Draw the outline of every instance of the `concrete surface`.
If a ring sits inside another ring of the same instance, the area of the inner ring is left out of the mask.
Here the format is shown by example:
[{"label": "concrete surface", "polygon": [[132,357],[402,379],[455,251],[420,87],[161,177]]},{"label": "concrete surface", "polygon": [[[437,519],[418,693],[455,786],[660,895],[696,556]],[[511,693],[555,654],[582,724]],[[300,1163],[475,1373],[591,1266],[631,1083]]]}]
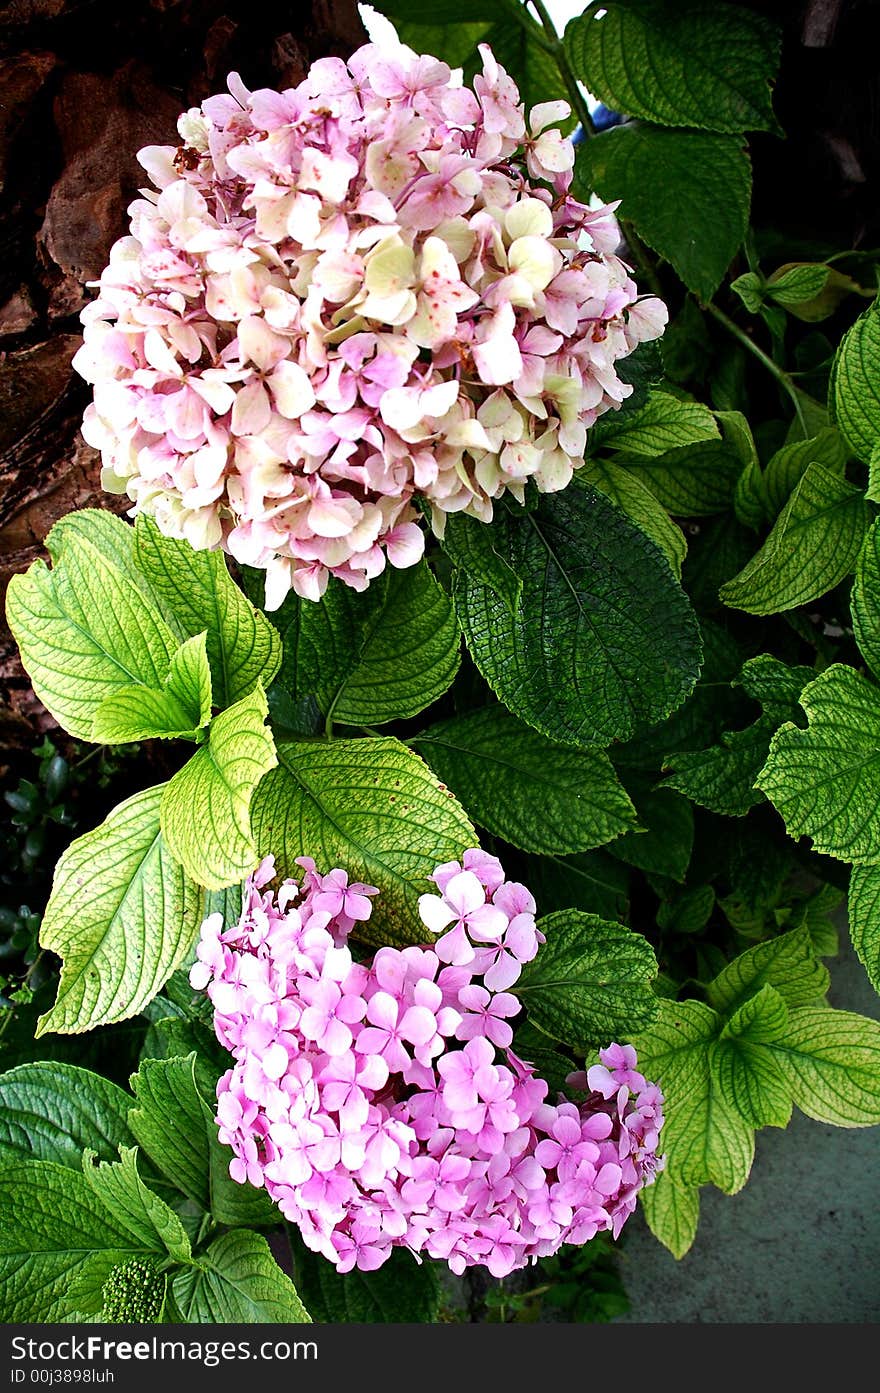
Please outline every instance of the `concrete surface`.
[{"label": "concrete surface", "polygon": [[[756,1136],[756,1156],[749,1182],[738,1195],[727,1197],[710,1185],[701,1189],[701,1216],[694,1247],[678,1262],[650,1234],[639,1210],[629,1223],[621,1255],[622,1271],[632,1305],[631,1312],[614,1323],[880,1323],[880,1127],[845,1129],[815,1123],[796,1110],[787,1130],[763,1129]],[[830,1004],[880,1019],[880,1000],[851,949],[844,919],[841,924],[842,956],[827,962],[831,975]]]}]

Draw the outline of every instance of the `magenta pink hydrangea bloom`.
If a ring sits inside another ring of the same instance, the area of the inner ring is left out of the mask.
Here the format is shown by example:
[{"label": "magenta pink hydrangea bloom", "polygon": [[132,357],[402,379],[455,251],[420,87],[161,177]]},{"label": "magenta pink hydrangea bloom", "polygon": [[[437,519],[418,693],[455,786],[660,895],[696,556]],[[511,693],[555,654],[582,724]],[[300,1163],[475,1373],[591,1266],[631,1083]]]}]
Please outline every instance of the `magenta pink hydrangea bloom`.
[{"label": "magenta pink hydrangea bloom", "polygon": [[661,301],[638,297],[629,269],[614,253],[620,239],[610,207],[590,208],[570,195],[574,149],[553,125],[570,115],[566,102],[539,103],[526,117],[515,86],[485,44],[473,91],[453,83],[448,65],[403,48],[390,55],[368,44],[349,59],[319,59],[295,90],[250,92],[233,73],[228,94],[212,97],[180,118],[181,147],[146,147],[138,157],[154,185],[130,206],[131,234],[115,243],[95,301],[83,312],[84,344],[73,363],[95,389],[82,430],[103,456],[103,487],[127,495],[167,533],[200,548],[223,547],[240,562],[266,569],[266,607],[277,608],[289,590],[318,599],[331,574],[359,591],[387,565],[412,566],[424,551],[417,499],[427,499],[438,536],[449,513],[465,512],[487,522],[505,489],[521,500],[527,479],[546,492],[564,489],[583,455],[587,427],[631,393],[614,368],[639,342],[659,336],[667,318]]},{"label": "magenta pink hydrangea bloom", "polygon": [[584,1101],[548,1100],[549,1086],[509,1048],[519,1003],[511,993],[493,991],[477,961],[488,939],[503,946],[508,986],[544,941],[534,922],[534,902],[525,887],[506,881],[498,859],[475,848],[433,872],[438,893],[421,896],[420,913],[426,928],[437,936],[433,947],[379,948],[370,964],[355,961],[346,939],[367,916],[376,888],[350,883],[340,868],[322,876],[309,858],[302,858],[303,882],[284,881],[277,895],[266,889],[275,869],[270,856],[246,883],[241,921],[225,933],[219,914],[205,920],[190,981],[212,999],[217,1036],[235,1062],[217,1084],[217,1122],[221,1141],[232,1147],[231,1177],[266,1189],[312,1250],[327,1256],[339,1271],[377,1269],[398,1245],[446,1262],[456,1273],[481,1264],[498,1278],[567,1242],[583,1243],[602,1230],[618,1235],[641,1190],[664,1164],[658,1153],[662,1094],[639,1073],[633,1047],[612,1045],[569,1083],[586,1093]]}]

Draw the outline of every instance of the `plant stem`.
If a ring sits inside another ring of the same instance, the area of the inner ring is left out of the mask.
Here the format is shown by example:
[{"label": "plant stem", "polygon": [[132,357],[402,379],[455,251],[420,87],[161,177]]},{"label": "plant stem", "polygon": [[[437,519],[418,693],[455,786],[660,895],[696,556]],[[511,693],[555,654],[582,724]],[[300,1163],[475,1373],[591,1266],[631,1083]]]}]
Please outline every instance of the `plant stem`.
[{"label": "plant stem", "polygon": [[638,269],[652,292],[660,298],[664,299],[664,292],[656,269],[645,245],[638,236],[631,222],[625,219],[621,219],[626,241]]},{"label": "plant stem", "polygon": [[790,397],[794,406],[796,415],[805,438],[809,437],[796,387],[790,375],[784,370],[731,318],[715,304],[709,301],[703,307],[709,314],[758,359]]},{"label": "plant stem", "polygon": [[557,32],[552,19],[542,0],[528,0],[537,14],[548,41],[544,46],[554,57],[569,94],[573,110],[586,135],[591,136],[596,134],[589,110],[575,74],[569,63],[567,52]]}]

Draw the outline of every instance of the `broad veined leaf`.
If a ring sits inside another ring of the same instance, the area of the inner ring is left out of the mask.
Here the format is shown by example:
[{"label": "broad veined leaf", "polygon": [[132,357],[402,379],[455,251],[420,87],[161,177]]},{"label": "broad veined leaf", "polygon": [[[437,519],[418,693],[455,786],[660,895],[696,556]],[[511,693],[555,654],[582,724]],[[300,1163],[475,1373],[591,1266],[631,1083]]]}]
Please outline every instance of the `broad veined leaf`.
[{"label": "broad veined leaf", "polygon": [[579,145],[574,186],[579,198],[595,190],[605,199],[621,199],[620,216],[632,222],[642,239],[672,265],[686,286],[702,299],[708,300],[717,289],[746,232],[751,194],[751,165],[740,136],[711,134],[693,130],[676,130],[636,123],[620,125]]},{"label": "broad veined leaf", "polygon": [[606,754],[556,745],[499,706],[491,706],[432,726],[412,741],[440,779],[451,788],[474,821],[506,841],[526,851],[562,855],[590,849],[610,841],[636,823],[635,811]]},{"label": "broad veined leaf", "polygon": [[826,428],[813,437],[785,445],[775,452],[768,462],[763,474],[763,490],[767,521],[777,517],[810,464],[818,462],[831,473],[843,477],[846,464],[846,453],[841,435],[836,429]]},{"label": "broad veined leaf", "polygon": [[120,1158],[114,1162],[97,1161],[93,1152],[87,1151],[82,1159],[83,1171],[89,1187],[117,1223],[129,1232],[132,1246],[167,1253],[174,1261],[186,1263],[191,1260],[191,1246],[180,1218],[166,1203],[145,1184],[138,1171],[136,1147],[120,1149]]},{"label": "broad veined leaf", "polygon": [[201,893],[168,851],[160,829],[159,811],[165,784],[138,793],[114,809],[99,827],[75,840],[59,860],[40,934],[41,945],[63,958],[57,998],[51,1010],[40,1019],[37,1032],[77,1033],[138,1014],[190,952],[201,922]]},{"label": "broad veined leaf", "polygon": [[258,685],[251,694],[222,712],[212,722],[209,740],[172,778],[165,787],[161,803],[161,824],[166,846],[194,881],[208,889],[219,890],[245,878],[257,866],[258,858],[250,823],[251,798],[262,777],[277,764],[273,737],[264,723],[268,706],[263,688]]},{"label": "broad veined leaf", "polygon": [[701,402],[685,400],[664,390],[651,390],[641,408],[632,412],[609,413],[602,417],[590,439],[600,439],[603,449],[610,448],[638,458],[653,459],[673,450],[708,441],[720,441],[719,431],[714,414]]},{"label": "broad veined leaf", "polygon": [[597,915],[567,909],[541,918],[538,926],[547,939],[512,989],[525,1006],[530,1021],[546,1034],[582,1052],[649,1024],[657,1015],[657,999],[649,985],[657,973],[657,960],[648,941],[627,927],[601,920]]},{"label": "broad veined leaf", "polygon": [[829,405],[833,419],[853,452],[863,463],[869,463],[880,439],[880,310],[874,302],[856,321],[841,340],[833,365],[829,387]]},{"label": "broad veined leaf", "polygon": [[103,550],[103,524],[96,539],[84,521],[77,529],[50,533],[46,543],[54,563],[50,571],[40,559],[10,582],[7,600],[7,618],[37,696],[66,731],[78,738],[91,741],[94,718],[106,696],[133,685],[161,690],[180,640],[142,590]]},{"label": "broad veined leaf", "polygon": [[399,1248],[393,1249],[390,1258],[377,1271],[363,1271],[356,1269],[342,1275],[320,1255],[309,1250],[291,1226],[290,1232],[294,1254],[294,1269],[297,1286],[315,1321],[337,1323],[429,1323],[437,1319],[441,1293],[435,1264],[424,1262],[418,1263],[410,1252]]},{"label": "broad veined leaf", "polygon": [[184,642],[172,656],[168,672],[161,690],[135,685],[119,688],[104,698],[95,715],[92,728],[92,739],[98,743],[116,743],[175,737],[195,739],[211,719],[212,695],[211,676],[206,649],[206,635],[202,633]]},{"label": "broad veined leaf", "polygon": [[765,1048],[767,1044],[784,1039],[789,1019],[788,1009],[781,995],[771,985],[764,985],[757,993],[746,1000],[725,1025],[713,1055],[714,1073],[725,1101],[736,1110],[745,1121],[755,1128],[766,1126],[786,1127],[791,1119],[792,1107],[791,1094],[774,1056]]},{"label": "broad veined leaf", "polygon": [[466,514],[460,513],[446,516],[442,542],[443,549],[456,567],[466,572],[476,581],[492,590],[507,606],[514,614],[522,594],[522,581],[506,560],[496,548],[494,542],[495,532],[493,528]]},{"label": "broad veined leaf", "polygon": [[699,1219],[699,1188],[672,1179],[667,1171],[662,1171],[657,1176],[654,1183],[640,1191],[639,1198],[648,1226],[656,1238],[679,1260],[690,1250],[695,1238]]},{"label": "broad veined leaf", "polygon": [[119,1220],[93,1191],[82,1172],[51,1161],[7,1158],[0,1160],[0,1279],[4,1287],[3,1316],[7,1322],[50,1322],[62,1320],[72,1313],[98,1314],[102,1305],[101,1289],[112,1267],[133,1255],[162,1252],[158,1239],[144,1242],[134,1238],[127,1223]]},{"label": "broad veined leaf", "polygon": [[278,671],[281,658],[281,642],[275,629],[253,605],[231,578],[221,551],[195,551],[187,542],[163,536],[151,517],[141,513],[136,524],[137,562],[167,609],[190,637],[206,632],[207,651],[213,682],[213,700],[220,708],[233,705],[252,692],[258,681],[266,689]]},{"label": "broad veined leaf", "polygon": [[143,1061],[130,1081],[135,1097],[130,1106],[128,1121],[132,1133],[160,1174],[204,1210],[211,1209],[209,1135],[205,1125],[200,1096],[194,1077],[195,1055],[182,1058]]},{"label": "broad veined leaf", "polygon": [[428,877],[439,862],[459,858],[464,850],[476,844],[475,830],[451,792],[443,787],[419,756],[392,738],[326,742],[286,742],[278,746],[278,767],[262,781],[252,806],[252,824],[260,855],[274,854],[279,876],[300,875],[295,858],[310,855],[323,870],[344,866],[351,878],[379,888],[370,920],[358,927],[358,937],[369,942],[401,945],[425,941],[426,931],[417,914],[418,896],[429,889]]},{"label": "broad veined leaf", "polygon": [[853,866],[850,879],[848,895],[848,915],[850,935],[854,948],[876,991],[880,992],[880,865]]},{"label": "broad veined leaf", "polygon": [[610,0],[600,6],[590,5],[582,16],[571,20],[564,33],[565,48],[576,74],[609,108],[668,126],[694,127],[719,132],[766,130],[782,134],[771,107],[770,84],[775,75],[780,51],[780,31],[773,22],[747,8],[708,0]]},{"label": "broad veined leaf", "polygon": [[642,722],[660,720],[683,701],[697,680],[701,650],[697,621],[666,560],[655,544],[600,492],[576,481],[565,492],[545,497],[535,512],[508,515],[497,522],[498,544],[523,583],[522,601],[514,615],[492,589],[459,572],[456,587],[457,605],[470,652],[483,675],[509,710],[556,742],[586,748],[607,745],[612,739],[625,739]]},{"label": "broad veined leaf", "polygon": [[854,569],[868,522],[864,493],[816,461],[807,467],[761,549],[740,573],[720,588],[720,597],[727,606],[760,616],[789,610],[822,596]]},{"label": "broad veined leaf", "polygon": [[628,470],[607,461],[596,459],[588,462],[580,473],[580,477],[604,493],[626,513],[657,545],[667,558],[676,578],[680,580],[682,563],[687,551],[687,545],[683,531],[671,519],[650,488]]},{"label": "broad veined leaf", "polygon": [[285,645],[280,679],[296,699],[314,694],[323,713],[342,725],[372,725],[415,716],[442,695],[453,682],[460,660],[460,634],[452,603],[423,561],[402,571],[389,567],[361,595],[332,579],[320,603],[291,597],[279,613],[279,622]]},{"label": "broad veined leaf", "polygon": [[834,663],[804,689],[800,701],[809,721],[806,730],[786,723],[774,735],[767,761],[756,782],[778,810],[791,837],[810,836],[815,850],[854,863],[880,862],[880,819],[876,813],[880,804],[880,690],[851,667]]},{"label": "broad veined leaf", "polygon": [[725,1099],[712,1066],[712,1056],[722,1028],[721,1018],[709,1007],[698,1001],[660,1001],[657,1021],[632,1039],[638,1054],[640,1071],[659,1084],[664,1096],[663,1148],[667,1155],[667,1174],[678,1185],[696,1186],[710,1182],[729,1195],[737,1192],[747,1181],[754,1154],[754,1130]]},{"label": "broad veined leaf", "polygon": [[767,1044],[793,1097],[794,1103],[808,1116],[818,1121],[846,1127],[866,1126],[880,1123],[880,1022],[849,1012],[818,1007],[804,1007],[790,1012],[789,1026],[783,1039]]},{"label": "broad veined leaf", "polygon": [[742,469],[742,462],[730,445],[718,439],[707,439],[653,456],[621,456],[614,461],[644,483],[668,512],[678,517],[702,517],[724,512],[731,506],[735,483]]},{"label": "broad veined leaf", "polygon": [[666,755],[664,766],[672,771],[662,785],[673,788],[709,810],[725,816],[742,816],[764,797],[754,784],[766,761],[772,737],[779,725],[800,715],[799,698],[804,687],[816,674],[806,667],[790,668],[768,653],[746,661],[738,681],[749,696],[760,702],[764,709],[761,717],[744,729],[723,732],[719,743],[701,750],[676,752]]},{"label": "broad veined leaf", "polygon": [[851,595],[851,606],[853,633],[861,653],[870,669],[876,677],[880,678],[880,519],[875,519],[865,536],[856,564],[855,574]]},{"label": "broad veined leaf", "polygon": [[608,846],[609,853],[627,864],[654,874],[664,875],[680,882],[684,880],[693,849],[694,831],[693,809],[687,799],[671,789],[644,787],[642,780],[632,783],[631,790],[641,829],[626,834]]},{"label": "broad veined leaf", "polygon": [[808,926],[802,925],[778,937],[753,946],[729,963],[707,988],[707,1000],[714,1009],[725,1015],[738,1011],[752,995],[766,985],[772,986],[786,1006],[793,1008],[815,1004],[827,992],[830,978],[827,970],[815,955]]},{"label": "broad veined leaf", "polygon": [[541,913],[547,914],[556,910],[575,908],[591,912],[606,920],[624,921],[628,902],[629,870],[602,851],[591,851],[563,858],[555,856],[530,856],[527,861],[528,870],[524,878],[534,894]]},{"label": "broad veined leaf", "polygon": [[80,1170],[83,1150],[91,1147],[102,1160],[116,1160],[120,1145],[132,1144],[133,1138],[126,1122],[131,1096],[106,1078],[74,1065],[58,1061],[40,1061],[23,1064],[0,1075],[0,1153],[14,1153],[27,1158],[53,1161]]},{"label": "broad veined leaf", "polygon": [[308,1323],[311,1318],[302,1303],[293,1284],[276,1262],[265,1238],[258,1234],[244,1229],[235,1229],[220,1236],[187,1267],[176,1273],[172,1280],[173,1298],[185,1322],[194,1324]]}]

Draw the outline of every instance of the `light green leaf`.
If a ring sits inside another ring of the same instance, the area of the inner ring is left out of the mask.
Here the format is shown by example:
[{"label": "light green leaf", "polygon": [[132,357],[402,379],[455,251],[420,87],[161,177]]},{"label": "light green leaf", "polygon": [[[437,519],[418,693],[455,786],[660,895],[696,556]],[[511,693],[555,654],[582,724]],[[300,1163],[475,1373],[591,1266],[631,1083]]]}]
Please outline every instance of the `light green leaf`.
[{"label": "light green leaf", "polygon": [[687,544],[683,532],[671,519],[650,488],[627,469],[603,460],[591,460],[579,473],[580,477],[604,493],[619,507],[654,541],[667,558],[676,578],[680,580],[682,563],[687,551]]},{"label": "light green leaf", "polygon": [[775,518],[782,509],[810,464],[817,462],[821,464],[831,473],[843,477],[846,464],[846,453],[840,433],[836,429],[827,428],[809,439],[782,446],[769,460],[763,476],[763,486],[767,509],[767,520]]},{"label": "light green leaf", "polygon": [[768,760],[756,782],[782,816],[790,837],[811,836],[815,850],[845,860],[860,863],[880,860],[880,819],[877,812],[880,801],[880,690],[847,665],[833,664],[804,689],[800,700],[810,722],[805,730],[786,723],[772,739]]},{"label": "light green leaf", "polygon": [[759,552],[738,575],[721,587],[719,594],[725,605],[757,615],[768,615],[795,608],[827,593],[854,568],[868,522],[864,493],[816,461],[808,466]]},{"label": "light green leaf", "polygon": [[683,701],[696,681],[701,651],[697,621],[665,558],[650,539],[601,493],[576,481],[564,492],[545,497],[534,513],[508,513],[494,524],[498,546],[523,582],[522,602],[514,616],[495,592],[459,571],[456,586],[457,608],[473,659],[502,702],[520,718],[555,742],[586,748],[607,745],[612,739],[625,739],[642,722],[660,720]]},{"label": "light green leaf", "polygon": [[278,746],[279,767],[263,780],[254,800],[251,820],[260,855],[273,853],[279,876],[301,875],[295,858],[309,854],[323,870],[343,865],[351,878],[380,888],[370,920],[358,927],[358,937],[368,942],[399,945],[423,942],[426,932],[417,915],[418,896],[430,889],[427,878],[439,862],[459,858],[464,850],[477,844],[475,830],[450,791],[442,787],[420,757],[393,738],[368,739],[327,742],[288,742]]},{"label": "light green leaf", "polygon": [[180,1219],[164,1201],[144,1184],[137,1167],[137,1148],[122,1147],[117,1162],[97,1161],[94,1152],[86,1151],[82,1162],[84,1175],[89,1187],[117,1223],[130,1233],[132,1246],[145,1250],[164,1251],[175,1261],[186,1263],[191,1259],[190,1243]]},{"label": "light green leaf", "polygon": [[495,532],[493,528],[468,515],[460,513],[446,516],[442,547],[455,566],[468,573],[474,580],[487,587],[515,613],[522,594],[522,581],[494,545]]},{"label": "light green leaf", "polygon": [[695,127],[718,132],[765,130],[782,134],[771,107],[770,84],[777,70],[781,32],[773,22],[747,8],[706,0],[610,0],[599,7],[592,5],[565,28],[565,48],[577,76],[611,109],[669,126]]},{"label": "light green leaf", "polygon": [[729,445],[718,439],[707,439],[651,457],[618,457],[615,462],[644,483],[668,512],[678,517],[702,517],[724,512],[731,506],[735,484],[742,468],[740,458]]},{"label": "light green leaf", "polygon": [[435,1264],[423,1261],[418,1264],[411,1252],[398,1248],[393,1249],[390,1258],[375,1272],[355,1270],[341,1274],[324,1258],[308,1249],[292,1227],[290,1232],[294,1254],[294,1272],[298,1288],[314,1320],[334,1324],[390,1323],[394,1324],[431,1323],[437,1321],[441,1292]]},{"label": "light green leaf", "polygon": [[880,992],[880,865],[866,865],[852,867],[848,895],[848,913],[850,934],[854,948],[876,991]]},{"label": "light green leaf", "polygon": [[767,298],[795,313],[798,307],[818,298],[823,290],[831,273],[831,268],[823,263],[800,262],[802,263],[789,263],[779,268],[768,277],[766,288]]},{"label": "light green leaf", "polygon": [[681,131],[634,123],[624,124],[595,136],[578,147],[574,189],[580,198],[595,190],[605,199],[621,199],[620,217],[632,222],[644,242],[669,261],[686,286],[705,301],[715,293],[746,233],[751,195],[751,166],[740,136],[709,134],[693,130]]},{"label": "light green leaf", "polygon": [[656,921],[659,928],[685,934],[698,933],[705,927],[714,909],[716,900],[715,891],[711,885],[702,885],[676,891],[658,907]]},{"label": "light green leaf", "polygon": [[209,1134],[205,1125],[200,1095],[194,1078],[195,1054],[182,1058],[142,1061],[138,1071],[130,1080],[136,1099],[129,1112],[128,1121],[131,1131],[150,1160],[164,1178],[202,1208],[211,1211]]},{"label": "light green leaf", "polygon": [[712,1064],[724,1100],[752,1127],[774,1126],[786,1127],[791,1119],[792,1107],[791,1096],[777,1062],[764,1046],[784,1038],[790,1014],[783,998],[771,985],[764,985],[756,994],[745,1001],[726,1024],[714,1052]]},{"label": "light green leaf", "polygon": [[197,738],[199,732],[211,719],[212,696],[211,675],[206,652],[206,635],[202,633],[184,642],[172,656],[167,676],[161,690],[136,685],[121,687],[104,698],[95,715],[91,738],[97,743],[122,743],[154,738]]},{"label": "light green leaf", "polygon": [[151,585],[186,633],[192,637],[206,631],[207,651],[212,674],[214,703],[224,709],[251,693],[259,680],[266,689],[278,671],[281,658],[281,644],[275,628],[256,610],[230,576],[221,551],[195,551],[187,542],[163,536],[151,517],[141,513],[136,524],[137,561]]},{"label": "light green leaf", "polygon": [[88,516],[104,519],[103,513],[82,514],[77,528],[51,532],[46,544],[55,564],[50,571],[40,559],[24,573],[11,578],[7,599],[7,618],[36,694],[62,727],[78,739],[90,740],[95,716],[106,696],[134,684],[161,690],[179,639],[140,588],[103,552],[104,523],[98,524],[96,541]]},{"label": "light green leaf", "polygon": [[251,830],[250,811],[253,794],[262,777],[277,764],[273,738],[265,723],[267,705],[264,690],[258,685],[250,695],[223,711],[212,722],[209,740],[167,784],[161,802],[162,833],[168,849],[197,884],[216,891],[243,879],[257,866],[259,859]]},{"label": "light green leaf", "polygon": [[664,1095],[663,1148],[667,1155],[667,1174],[674,1183],[695,1186],[710,1182],[729,1195],[736,1193],[747,1181],[754,1154],[753,1128],[725,1101],[712,1065],[712,1056],[722,1028],[722,1021],[712,1009],[699,1001],[660,1000],[658,1020],[632,1039],[638,1054],[640,1070],[660,1086]]},{"label": "light green leaf", "polygon": [[412,740],[439,778],[451,788],[474,821],[516,847],[536,853],[564,854],[587,850],[612,840],[635,823],[635,811],[606,754],[556,745],[499,706],[491,706],[433,726]]},{"label": "light green leaf", "polygon": [[59,860],[40,933],[41,945],[63,958],[57,998],[51,1010],[40,1019],[37,1032],[79,1033],[138,1014],[190,952],[201,921],[201,894],[172,857],[160,831],[159,810],[165,784],[138,793],[114,809],[99,827],[75,840]]},{"label": "light green leaf", "polygon": [[834,422],[855,455],[864,463],[868,463],[880,437],[880,309],[875,302],[856,321],[843,337],[836,353],[829,385],[829,407]]},{"label": "light green leaf", "polygon": [[714,1009],[725,1015],[738,1011],[752,995],[766,985],[772,986],[786,1006],[794,1008],[813,1004],[827,992],[830,978],[827,970],[815,955],[808,927],[804,924],[778,937],[756,945],[738,956],[722,970],[707,988],[707,1000]]},{"label": "light green leaf", "polygon": [[193,1324],[307,1323],[310,1318],[292,1283],[277,1264],[264,1237],[248,1230],[233,1230],[214,1240],[192,1265],[176,1273],[172,1280],[173,1298],[185,1322]]},{"label": "light green leaf", "polygon": [[649,1024],[657,1015],[657,999],[649,985],[657,973],[657,960],[648,941],[630,929],[575,910],[565,910],[543,917],[537,925],[547,938],[533,961],[525,966],[512,990],[527,1009],[529,1020],[543,1032],[581,1052]]},{"label": "light green leaf", "polygon": [[700,1203],[698,1187],[673,1180],[667,1171],[661,1171],[653,1183],[639,1192],[639,1199],[649,1228],[656,1238],[679,1260],[690,1250],[695,1238],[698,1224]]},{"label": "light green leaf", "polygon": [[880,1023],[853,1013],[819,1007],[804,1007],[790,1013],[790,1023],[784,1039],[767,1044],[797,1105],[808,1116],[818,1121],[844,1127],[868,1126],[880,1123]]},{"label": "light green leaf", "polygon": [[875,676],[880,678],[880,519],[876,519],[866,533],[856,564],[855,574],[851,595],[851,606],[853,633],[857,644],[868,666]]},{"label": "light green leaf", "polygon": [[756,314],[760,309],[764,301],[764,282],[762,276],[755,272],[747,272],[732,280],[729,288],[738,295],[747,311],[752,314]]},{"label": "light green leaf", "polygon": [[120,1146],[133,1141],[126,1116],[132,1100],[126,1092],[106,1078],[68,1063],[52,1061],[25,1063],[0,1075],[0,1153],[14,1153],[27,1158],[53,1161],[80,1171],[83,1151],[90,1146],[102,1160],[115,1160]]},{"label": "light green leaf", "polygon": [[119,1221],[91,1189],[83,1173],[50,1161],[7,1158],[0,1160],[0,1283],[4,1291],[2,1312],[4,1321],[45,1323],[62,1320],[77,1310],[87,1315],[98,1313],[102,1306],[101,1288],[112,1267],[136,1253],[157,1252],[157,1244],[134,1241],[128,1225]]},{"label": "light green leaf", "polygon": [[663,390],[651,390],[643,406],[638,411],[602,418],[602,448],[611,448],[632,456],[653,458],[682,447],[720,439],[715,417],[708,407],[698,401],[684,400]]}]

